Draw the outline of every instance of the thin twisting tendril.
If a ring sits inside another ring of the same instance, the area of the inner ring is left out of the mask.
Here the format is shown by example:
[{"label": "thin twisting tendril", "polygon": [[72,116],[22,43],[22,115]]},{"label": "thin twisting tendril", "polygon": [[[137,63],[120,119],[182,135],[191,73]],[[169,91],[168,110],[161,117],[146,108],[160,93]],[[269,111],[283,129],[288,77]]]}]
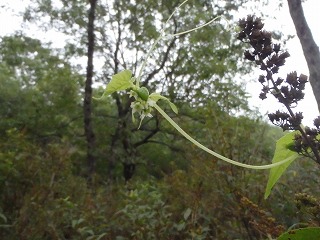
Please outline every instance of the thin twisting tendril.
[{"label": "thin twisting tendril", "polygon": [[[176,12],[189,0],[186,0],[182,3],[174,10],[165,23],[164,26],[161,31],[159,36],[152,45],[149,50],[141,67],[139,71],[138,77],[136,79],[136,86],[139,87],[140,80],[142,75],[142,73],[151,54],[160,40],[166,37],[169,38],[175,37],[178,36],[192,32],[204,27],[210,24],[216,20],[220,18],[223,18],[223,16],[218,16],[203,24],[194,28],[181,32],[173,34],[167,34],[165,33],[166,27],[168,23]],[[226,21],[228,21],[227,18]]]}]

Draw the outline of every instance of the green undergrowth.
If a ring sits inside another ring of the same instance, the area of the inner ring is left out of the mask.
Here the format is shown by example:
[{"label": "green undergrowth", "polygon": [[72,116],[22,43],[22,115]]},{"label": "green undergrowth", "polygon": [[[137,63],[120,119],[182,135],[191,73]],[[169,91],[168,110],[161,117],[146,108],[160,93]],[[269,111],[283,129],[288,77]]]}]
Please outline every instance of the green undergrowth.
[{"label": "green undergrowth", "polygon": [[[275,193],[265,202],[262,197],[265,189],[261,183],[266,181],[267,174],[257,175],[218,161],[210,161],[202,160],[202,153],[195,148],[188,151],[189,167],[182,169],[174,161],[170,161],[161,177],[155,177],[138,174],[126,184],[122,181],[110,183],[104,175],[96,175],[91,185],[87,185],[87,179],[76,172],[76,149],[67,143],[54,143],[44,146],[28,141],[23,134],[13,130],[7,134],[7,140],[1,142],[0,189],[0,235],[1,239],[153,239],[224,239],[228,238],[255,239],[265,239],[269,236],[274,237],[278,236],[287,228],[297,223],[314,224],[318,221],[317,215],[311,215],[316,203],[317,192],[311,192],[312,187],[309,181],[315,178],[316,172],[313,165],[301,162],[308,173],[301,171],[301,166],[295,166],[286,173],[286,177],[275,188]],[[306,193],[298,196],[297,201],[287,198],[283,192]],[[296,185],[297,180],[301,185]],[[298,210],[302,211],[297,215]]]}]

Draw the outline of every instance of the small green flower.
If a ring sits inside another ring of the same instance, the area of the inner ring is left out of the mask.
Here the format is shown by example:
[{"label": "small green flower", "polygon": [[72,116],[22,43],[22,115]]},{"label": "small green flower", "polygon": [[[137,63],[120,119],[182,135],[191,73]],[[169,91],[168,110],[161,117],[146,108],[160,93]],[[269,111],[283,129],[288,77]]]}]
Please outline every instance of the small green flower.
[{"label": "small green flower", "polygon": [[153,99],[148,98],[146,106],[147,104],[148,107],[152,107],[153,109],[154,105],[155,107],[156,101],[152,100]]},{"label": "small green flower", "polygon": [[132,113],[134,114],[136,112],[140,114],[141,114],[145,107],[144,104],[139,101],[134,101],[136,102],[132,102],[131,105],[132,110],[133,108]]},{"label": "small green flower", "polygon": [[137,101],[138,96],[139,95],[135,92],[136,91],[130,90],[129,94],[129,98],[134,97]]},{"label": "small green flower", "polygon": [[151,113],[156,103],[157,102],[153,100],[148,97],[148,98],[146,101],[140,98],[136,92],[132,90],[131,92],[130,90],[130,96],[135,98],[135,101],[131,103],[132,113],[132,119],[134,123],[135,121],[135,119],[134,114],[137,113],[140,117],[140,121],[138,129],[139,128],[140,128],[142,122],[145,117],[152,117],[152,115]]}]

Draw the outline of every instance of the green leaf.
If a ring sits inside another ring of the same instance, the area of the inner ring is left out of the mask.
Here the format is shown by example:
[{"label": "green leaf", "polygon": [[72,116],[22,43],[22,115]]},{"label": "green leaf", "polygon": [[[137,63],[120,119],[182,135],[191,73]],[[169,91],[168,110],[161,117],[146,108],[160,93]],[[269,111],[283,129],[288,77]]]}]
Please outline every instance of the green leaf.
[{"label": "green leaf", "polygon": [[169,100],[167,98],[163,96],[158,93],[151,93],[149,97],[156,102],[160,99],[167,100]]},{"label": "green leaf", "polygon": [[273,163],[274,163],[287,159],[292,159],[287,162],[271,169],[269,175],[269,177],[265,193],[264,198],[267,199],[271,192],[271,190],[275,184],[276,183],[287,168],[294,160],[298,158],[298,153],[291,150],[290,151],[290,146],[292,146],[294,135],[297,134],[297,131],[293,132],[291,132],[282,137],[278,140],[276,144],[276,148],[272,162]]},{"label": "green leaf", "polygon": [[82,217],[81,219],[73,220],[72,221],[72,228],[74,228],[81,223],[85,221]]},{"label": "green leaf", "polygon": [[166,101],[168,102],[170,106],[174,113],[175,112],[177,115],[178,113],[178,108],[167,98],[163,96],[158,93],[152,93],[149,97],[156,102],[161,99]]},{"label": "green leaf", "polygon": [[174,113],[178,114],[178,110],[175,104],[174,104],[170,101],[168,100],[170,106]]},{"label": "green leaf", "polygon": [[303,228],[299,229],[291,230],[287,232],[282,234],[277,240],[307,240],[319,240],[320,238],[320,228],[318,227],[311,227],[307,228]]},{"label": "green leaf", "polygon": [[104,233],[100,234],[96,240],[99,240],[103,238],[107,233]]},{"label": "green leaf", "polygon": [[178,224],[175,224],[175,228],[179,231],[182,231],[186,226],[185,222],[182,222]]},{"label": "green leaf", "polygon": [[5,215],[1,213],[0,214],[0,218],[3,219],[4,222],[7,223],[7,219]]},{"label": "green leaf", "polygon": [[107,86],[103,96],[106,96],[111,94],[117,91],[124,90],[125,90],[133,86],[133,84],[131,80],[132,72],[129,70],[125,70],[123,71],[118,73],[114,75],[113,75],[111,80]]},{"label": "green leaf", "polygon": [[191,215],[192,211],[189,207],[184,213],[184,220],[186,221],[189,217]]},{"label": "green leaf", "polygon": [[86,240],[91,240],[95,239],[96,240],[100,240],[108,233],[103,233],[98,236],[95,235],[87,237]]}]

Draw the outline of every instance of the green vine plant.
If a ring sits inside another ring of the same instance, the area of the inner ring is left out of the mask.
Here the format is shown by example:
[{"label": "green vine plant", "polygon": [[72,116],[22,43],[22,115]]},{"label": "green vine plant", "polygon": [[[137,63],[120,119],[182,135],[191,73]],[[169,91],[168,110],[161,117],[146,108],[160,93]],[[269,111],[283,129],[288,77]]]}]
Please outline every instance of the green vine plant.
[{"label": "green vine plant", "polygon": [[259,75],[258,81],[263,86],[259,97],[263,100],[267,98],[267,95],[271,95],[277,99],[279,103],[285,107],[286,111],[282,111],[278,110],[274,113],[268,114],[269,120],[275,125],[281,127],[283,131],[290,131],[283,138],[278,141],[274,157],[272,162],[277,162],[285,158],[291,158],[291,160],[284,164],[270,170],[270,174],[265,193],[265,199],[269,196],[272,188],[291,163],[300,156],[304,156],[320,165],[320,116],[314,119],[313,128],[302,126],[303,113],[299,112],[295,112],[294,108],[304,97],[304,91],[308,78],[305,74],[298,75],[295,71],[288,74],[285,79],[277,76],[279,68],[283,66],[290,55],[288,52],[282,49],[280,44],[274,44],[272,41],[272,33],[264,30],[264,25],[260,18],[249,15],[247,18],[241,19],[238,25],[240,29],[237,39],[249,45],[252,47],[244,52],[245,59],[254,62],[264,74]]},{"label": "green vine plant", "polygon": [[152,117],[152,112],[154,108],[182,135],[188,140],[199,148],[221,160],[240,167],[257,170],[271,169],[271,172],[265,196],[268,196],[272,187],[277,181],[285,170],[293,161],[299,157],[299,154],[288,147],[292,144],[295,132],[291,132],[277,141],[274,157],[271,164],[263,165],[254,165],[246,164],[227,158],[212,150],[206,147],[193,138],[176,123],[157,103],[159,100],[163,100],[167,102],[175,114],[178,114],[178,108],[169,99],[155,92],[150,94],[148,89],[145,87],[140,87],[140,80],[148,59],[159,41],[185,34],[195,31],[212,23],[222,17],[217,17],[201,25],[186,31],[173,34],[168,34],[166,31],[166,27],[173,16],[188,0],[185,0],[182,4],[181,3],[169,17],[161,31],[159,36],[150,48],[142,64],[137,77],[133,77],[131,70],[124,70],[112,76],[111,80],[107,85],[103,95],[99,98],[94,99],[100,99],[115,92],[125,90],[129,91],[129,96],[134,99],[131,104],[132,112],[132,119],[134,123],[136,121],[135,117],[136,115],[140,116],[140,122],[137,128],[140,128],[142,121],[147,117]]}]

